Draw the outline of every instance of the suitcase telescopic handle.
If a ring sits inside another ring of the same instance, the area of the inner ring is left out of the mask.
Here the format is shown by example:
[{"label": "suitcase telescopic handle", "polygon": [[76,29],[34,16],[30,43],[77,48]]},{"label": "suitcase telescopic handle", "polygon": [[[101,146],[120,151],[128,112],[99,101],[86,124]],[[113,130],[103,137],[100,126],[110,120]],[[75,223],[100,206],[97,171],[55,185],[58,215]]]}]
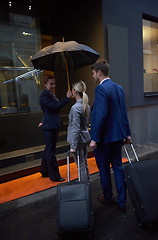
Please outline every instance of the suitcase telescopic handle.
[{"label": "suitcase telescopic handle", "polygon": [[[70,152],[71,154],[70,149],[67,153],[67,170],[68,182],[70,182]],[[79,156],[79,151],[75,152],[77,153],[77,160],[78,170],[78,174],[79,182],[81,180],[80,171]]]},{"label": "suitcase telescopic handle", "polygon": [[[129,163],[132,163],[131,159],[129,155],[126,147],[125,146],[124,144],[124,150],[127,156]],[[130,144],[132,150],[135,156],[137,162],[138,161],[139,161],[138,157],[134,148],[133,144]]]},{"label": "suitcase telescopic handle", "polygon": [[67,172],[68,182],[70,182],[70,163],[69,159],[70,153],[70,149],[67,153]]}]

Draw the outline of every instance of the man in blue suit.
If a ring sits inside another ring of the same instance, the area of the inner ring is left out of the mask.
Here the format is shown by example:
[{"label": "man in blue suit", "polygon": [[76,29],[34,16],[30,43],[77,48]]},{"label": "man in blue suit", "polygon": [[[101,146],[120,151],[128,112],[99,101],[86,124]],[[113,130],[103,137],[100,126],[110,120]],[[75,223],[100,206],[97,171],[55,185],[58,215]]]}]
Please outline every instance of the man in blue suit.
[{"label": "man in blue suit", "polygon": [[[112,82],[109,76],[110,67],[106,60],[102,59],[96,62],[92,67],[93,77],[96,83],[99,83],[95,90],[95,97],[93,107],[91,114],[91,141],[90,145],[94,150],[96,161],[98,167],[100,172],[100,176],[103,193],[100,193],[98,197],[101,202],[109,204],[114,204],[123,212],[125,212],[126,194],[125,184],[123,175],[122,166],[122,143],[131,143],[131,136],[130,129],[127,116],[125,100],[125,96],[122,87]],[[111,181],[110,166],[110,162],[113,168],[115,180],[117,191],[117,200],[113,197]]]},{"label": "man in blue suit", "polygon": [[42,127],[45,139],[46,145],[42,159],[41,168],[41,173],[43,177],[50,177],[50,180],[60,182],[65,180],[60,175],[55,153],[58,136],[59,129],[62,125],[62,123],[59,114],[60,108],[65,106],[70,100],[71,95],[72,95],[70,91],[67,92],[67,96],[60,101],[58,100],[53,92],[53,90],[55,87],[55,79],[52,75],[49,75],[45,76],[44,81],[45,88],[40,97],[40,103],[43,114],[44,115],[42,123]]}]

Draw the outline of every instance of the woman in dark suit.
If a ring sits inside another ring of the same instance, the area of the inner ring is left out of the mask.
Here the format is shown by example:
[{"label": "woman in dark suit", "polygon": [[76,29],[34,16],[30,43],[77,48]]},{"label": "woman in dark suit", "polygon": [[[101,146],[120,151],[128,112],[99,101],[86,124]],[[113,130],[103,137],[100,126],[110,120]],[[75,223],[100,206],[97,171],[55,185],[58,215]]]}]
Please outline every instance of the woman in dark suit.
[{"label": "woman in dark suit", "polygon": [[52,75],[49,75],[45,76],[44,81],[45,88],[40,97],[40,104],[44,115],[42,123],[42,127],[46,145],[43,156],[41,166],[41,173],[43,177],[50,177],[50,180],[60,182],[65,180],[60,175],[58,166],[55,154],[57,140],[58,136],[59,128],[61,127],[62,123],[59,114],[60,108],[65,106],[70,100],[71,95],[72,95],[70,91],[67,92],[67,96],[60,101],[58,100],[53,92],[53,90],[55,87],[55,79]]}]

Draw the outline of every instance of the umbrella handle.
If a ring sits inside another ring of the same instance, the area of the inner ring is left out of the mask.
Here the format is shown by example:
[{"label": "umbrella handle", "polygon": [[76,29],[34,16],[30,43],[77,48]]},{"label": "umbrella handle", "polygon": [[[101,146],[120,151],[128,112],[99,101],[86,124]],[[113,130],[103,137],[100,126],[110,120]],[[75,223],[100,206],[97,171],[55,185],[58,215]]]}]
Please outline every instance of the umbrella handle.
[{"label": "umbrella handle", "polygon": [[66,68],[67,78],[68,89],[70,92],[70,85],[69,76],[68,69],[67,58],[65,57]]}]

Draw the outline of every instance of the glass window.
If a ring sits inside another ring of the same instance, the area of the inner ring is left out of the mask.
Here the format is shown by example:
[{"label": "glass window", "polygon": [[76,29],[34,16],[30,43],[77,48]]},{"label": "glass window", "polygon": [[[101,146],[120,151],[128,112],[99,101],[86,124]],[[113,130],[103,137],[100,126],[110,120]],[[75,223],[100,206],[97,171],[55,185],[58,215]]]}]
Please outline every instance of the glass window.
[{"label": "glass window", "polygon": [[148,20],[143,19],[143,52],[144,72],[144,91],[145,93],[158,94],[158,23]]},{"label": "glass window", "polygon": [[0,114],[6,114],[23,112],[36,111],[40,111],[39,100],[39,95],[41,91],[41,80],[43,77],[43,71],[34,70],[33,66],[31,62],[31,57],[41,49],[41,34],[40,30],[39,19],[31,14],[31,5],[27,6],[24,2],[18,1],[14,2],[10,1],[10,4],[6,5],[7,1],[5,1],[4,7],[0,9]]},{"label": "glass window", "polygon": [[7,114],[23,112],[30,112],[39,111],[40,109],[39,99],[41,91],[41,82],[43,78],[43,71],[35,70],[37,69],[27,68],[13,68],[5,67],[1,68],[0,69],[0,114]]}]

